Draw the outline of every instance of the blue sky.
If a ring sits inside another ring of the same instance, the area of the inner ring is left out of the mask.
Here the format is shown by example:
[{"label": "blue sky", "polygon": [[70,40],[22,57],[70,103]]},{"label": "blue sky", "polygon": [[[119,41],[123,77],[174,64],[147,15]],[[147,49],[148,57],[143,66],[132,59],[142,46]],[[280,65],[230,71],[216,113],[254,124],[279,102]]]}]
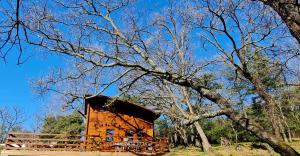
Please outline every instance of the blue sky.
[{"label": "blue sky", "polygon": [[[23,58],[26,58],[28,56],[32,56],[29,60],[23,64],[17,66],[18,49],[16,48],[11,51],[8,56],[6,62],[0,59],[0,74],[1,78],[0,85],[0,107],[5,106],[13,107],[14,106],[22,108],[26,115],[27,119],[24,125],[25,129],[30,130],[30,127],[33,123],[34,117],[33,119],[34,114],[44,111],[42,107],[47,104],[48,100],[50,100],[45,97],[40,97],[34,93],[34,90],[30,83],[31,81],[40,77],[47,74],[50,69],[57,67],[64,67],[64,59],[62,55],[50,54],[44,51],[37,50],[25,44],[23,47]],[[104,93],[105,95],[114,96],[117,92],[115,87],[111,87]],[[145,0],[138,4],[139,8],[143,8],[150,4],[153,4],[153,1],[149,0]],[[157,5],[162,5],[157,3],[161,3],[161,0],[154,3]]]},{"label": "blue sky", "polygon": [[[14,106],[22,108],[25,113],[27,117],[25,124],[25,128],[29,128],[29,127],[32,122],[32,116],[37,112],[41,111],[41,107],[46,100],[45,98],[38,97],[38,95],[33,93],[33,89],[31,86],[30,81],[43,75],[47,73],[48,70],[55,67],[55,66],[62,65],[62,60],[63,60],[62,56],[52,55],[43,55],[36,52],[28,61],[21,65],[17,65],[17,57],[18,51],[14,50],[10,52],[6,64],[2,59],[0,62],[0,73],[1,77],[0,86],[0,106]],[[25,52],[25,57],[31,50],[26,49],[29,50]]]},{"label": "blue sky", "polygon": [[[48,99],[39,97],[33,93],[33,89],[30,84],[30,80],[36,79],[48,73],[51,68],[64,67],[64,60],[62,55],[50,54],[44,51],[37,51],[33,48],[29,47],[24,47],[25,57],[32,54],[33,55],[28,61],[21,65],[16,65],[17,61],[17,57],[18,51],[15,49],[11,51],[8,57],[7,64],[0,60],[0,73],[1,77],[0,86],[0,106],[8,105],[9,106],[15,106],[23,108],[28,117],[28,119],[25,124],[25,128],[29,128],[33,120],[32,116],[37,112],[41,112],[43,104],[47,104]],[[141,10],[138,10],[142,12],[145,11],[139,8],[154,9],[158,11],[168,2],[166,1],[158,1],[144,0],[137,4],[137,8]],[[104,94],[112,96],[117,92],[115,88],[111,88]],[[204,53],[199,53],[194,57],[208,57],[214,54],[209,55],[205,49]],[[219,41],[224,43],[223,47],[227,47],[227,39],[221,36],[218,36]],[[211,51],[216,50],[210,46],[206,47]],[[197,49],[195,51],[202,51]],[[194,43],[197,45],[198,43]]]},{"label": "blue sky", "polygon": [[[0,86],[0,107],[8,106],[9,107],[18,107],[22,109],[26,116],[26,120],[23,126],[26,130],[30,130],[30,128],[34,123],[34,114],[44,114],[46,110],[44,106],[48,104],[52,97],[41,97],[33,91],[34,89],[31,84],[35,79],[39,78],[48,73],[51,69],[60,67],[64,67],[64,61],[65,59],[63,55],[51,54],[41,51],[37,51],[28,47],[24,53],[23,57],[31,55],[30,59],[23,64],[17,66],[17,57],[18,51],[15,49],[10,52],[6,62],[0,59],[0,73],[1,77]],[[111,87],[103,94],[113,96],[116,94],[116,88]]]}]

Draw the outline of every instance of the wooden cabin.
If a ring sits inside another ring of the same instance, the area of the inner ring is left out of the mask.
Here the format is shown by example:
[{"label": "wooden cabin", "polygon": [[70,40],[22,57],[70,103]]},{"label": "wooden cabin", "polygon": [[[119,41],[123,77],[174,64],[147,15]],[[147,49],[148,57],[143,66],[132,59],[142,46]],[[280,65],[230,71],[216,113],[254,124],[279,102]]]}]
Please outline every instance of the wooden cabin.
[{"label": "wooden cabin", "polygon": [[[106,96],[97,96],[92,98],[88,98],[85,102],[85,113],[86,117],[85,136],[96,136],[105,144],[113,143],[114,144],[119,144],[142,143],[156,140],[155,139],[154,132],[154,121],[161,115],[153,111],[142,106],[126,101],[115,99],[110,98]],[[85,143],[92,142],[87,138],[85,138]]]},{"label": "wooden cabin", "polygon": [[43,151],[83,151],[87,152],[89,151],[112,152],[118,151],[119,152],[127,152],[142,153],[146,152],[155,153],[163,153],[169,150],[168,140],[155,138],[154,129],[154,122],[160,115],[160,114],[144,107],[130,102],[116,99],[105,96],[96,96],[92,98],[86,98],[85,103],[85,111],[84,111],[86,118],[84,135],[79,134],[75,135],[67,134],[52,134],[30,133],[10,133],[6,141],[5,148],[7,150],[20,150]]}]

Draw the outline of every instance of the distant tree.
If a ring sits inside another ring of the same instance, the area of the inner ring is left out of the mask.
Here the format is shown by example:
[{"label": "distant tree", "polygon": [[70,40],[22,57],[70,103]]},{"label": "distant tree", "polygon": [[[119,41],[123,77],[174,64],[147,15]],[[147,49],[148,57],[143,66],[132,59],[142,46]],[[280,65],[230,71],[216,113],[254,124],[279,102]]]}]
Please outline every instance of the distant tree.
[{"label": "distant tree", "polygon": [[281,101],[282,104],[280,108],[282,115],[285,119],[285,129],[286,127],[288,137],[291,142],[293,136],[294,137],[299,137],[300,135],[300,85],[296,86],[293,86],[282,89],[282,90],[278,95],[278,101]]},{"label": "distant tree", "polygon": [[43,121],[44,119],[43,112],[41,113],[42,112],[38,112],[32,115],[33,123],[32,122],[30,131],[34,133],[40,132],[43,126]]},{"label": "distant tree", "polygon": [[218,119],[213,119],[209,120],[205,119],[201,122],[209,140],[212,144],[220,144],[221,142],[221,138],[225,138],[231,141],[232,142],[237,142],[235,143],[246,141],[246,142],[257,141],[259,140],[256,136],[244,130],[238,125],[229,120],[221,118],[216,118]]},{"label": "distant tree", "polygon": [[0,143],[4,143],[8,133],[14,131],[18,131],[22,130],[22,124],[24,123],[25,119],[25,113],[18,107],[8,107],[4,106],[6,107],[0,107]]},{"label": "distant tree", "polygon": [[156,120],[155,121],[155,135],[158,136],[165,136],[169,133],[171,126],[170,122],[169,124],[168,121],[168,120],[164,118],[160,118]]},{"label": "distant tree", "polygon": [[74,112],[74,113],[65,116],[61,115],[57,116],[47,116],[44,120],[42,131],[43,133],[58,134],[79,134],[82,132],[83,128],[83,121],[82,117],[78,112]]}]

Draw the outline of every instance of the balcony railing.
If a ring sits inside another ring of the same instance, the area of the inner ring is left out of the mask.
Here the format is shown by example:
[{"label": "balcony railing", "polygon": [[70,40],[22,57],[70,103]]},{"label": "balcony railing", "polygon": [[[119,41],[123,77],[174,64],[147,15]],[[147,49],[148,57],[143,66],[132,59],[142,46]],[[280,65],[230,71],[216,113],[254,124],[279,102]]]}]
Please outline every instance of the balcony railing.
[{"label": "balcony railing", "polygon": [[33,133],[9,133],[7,140],[6,138],[5,149],[8,150],[22,150],[45,151],[92,151],[115,152],[120,152],[149,153],[163,153],[169,151],[169,143],[167,139],[141,138],[137,140],[127,139],[127,141],[115,142],[107,142],[98,136],[73,135],[67,134],[55,134]]}]

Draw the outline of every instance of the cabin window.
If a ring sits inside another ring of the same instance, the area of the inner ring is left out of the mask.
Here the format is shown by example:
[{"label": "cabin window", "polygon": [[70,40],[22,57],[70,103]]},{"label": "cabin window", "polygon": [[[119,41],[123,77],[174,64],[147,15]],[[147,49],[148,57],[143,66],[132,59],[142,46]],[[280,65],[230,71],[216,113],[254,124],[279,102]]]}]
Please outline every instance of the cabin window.
[{"label": "cabin window", "polygon": [[99,111],[102,112],[106,111],[104,109],[104,105],[100,105]]},{"label": "cabin window", "polygon": [[138,137],[142,137],[143,135],[143,130],[141,129],[137,129],[137,135]]},{"label": "cabin window", "polygon": [[131,137],[135,136],[134,135],[134,130],[130,129],[128,130],[126,130],[126,136]]},{"label": "cabin window", "polygon": [[112,142],[113,140],[114,130],[112,129],[107,129],[106,132],[106,141],[108,142]]},{"label": "cabin window", "polygon": [[114,135],[114,130],[112,129],[107,129],[106,131],[106,135]]},{"label": "cabin window", "polygon": [[106,137],[106,142],[113,142],[113,137]]}]

